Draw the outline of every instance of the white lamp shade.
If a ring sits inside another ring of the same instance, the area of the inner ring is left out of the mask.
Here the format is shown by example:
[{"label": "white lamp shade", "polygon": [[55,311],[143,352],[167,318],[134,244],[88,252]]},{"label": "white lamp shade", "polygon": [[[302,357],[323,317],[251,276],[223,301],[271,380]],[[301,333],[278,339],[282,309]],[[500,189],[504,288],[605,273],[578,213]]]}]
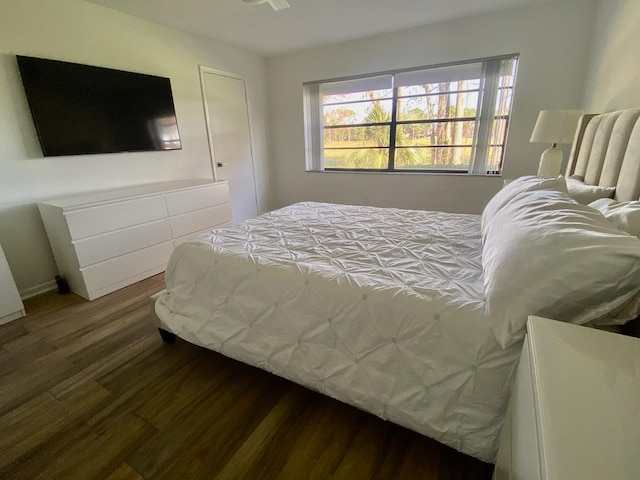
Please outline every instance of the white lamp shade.
[{"label": "white lamp shade", "polygon": [[542,110],[539,114],[530,141],[534,143],[549,143],[553,144],[566,143],[572,143],[577,125],[580,117],[584,112],[581,110]]}]

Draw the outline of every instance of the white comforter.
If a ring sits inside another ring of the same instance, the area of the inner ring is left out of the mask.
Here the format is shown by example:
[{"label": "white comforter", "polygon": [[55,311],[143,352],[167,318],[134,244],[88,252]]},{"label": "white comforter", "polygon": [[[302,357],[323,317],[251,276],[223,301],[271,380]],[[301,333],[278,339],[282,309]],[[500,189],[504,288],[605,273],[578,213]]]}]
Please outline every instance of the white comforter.
[{"label": "white comforter", "polygon": [[167,292],[155,304],[162,326],[184,339],[284,377],[422,433],[485,461],[493,461],[519,347],[502,350],[495,340],[484,310],[479,216],[302,202],[225,229],[216,230],[175,248],[166,273]]}]

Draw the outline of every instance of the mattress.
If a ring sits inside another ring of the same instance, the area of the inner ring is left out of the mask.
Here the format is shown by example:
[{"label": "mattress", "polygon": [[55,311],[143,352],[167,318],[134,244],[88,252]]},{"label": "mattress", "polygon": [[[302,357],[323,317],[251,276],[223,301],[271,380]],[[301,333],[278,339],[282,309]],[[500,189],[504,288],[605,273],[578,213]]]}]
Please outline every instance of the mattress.
[{"label": "mattress", "polygon": [[494,461],[512,377],[519,355],[520,345],[504,350],[496,343],[485,309],[481,259],[480,216],[474,215],[302,202],[226,228],[212,231],[175,248],[166,271],[167,291],[156,300],[156,312],[163,328],[193,343],[266,370],[411,429],[487,462]]}]

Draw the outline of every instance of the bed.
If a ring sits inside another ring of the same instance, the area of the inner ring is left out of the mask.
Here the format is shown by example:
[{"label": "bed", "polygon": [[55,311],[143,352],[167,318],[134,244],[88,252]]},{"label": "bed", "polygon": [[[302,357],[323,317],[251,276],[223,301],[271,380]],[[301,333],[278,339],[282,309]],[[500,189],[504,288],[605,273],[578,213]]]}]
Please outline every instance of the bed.
[{"label": "bed", "polygon": [[[157,325],[165,341],[177,337],[283,377],[435,439],[483,461],[493,462],[511,383],[521,348],[527,314],[542,314],[580,324],[620,324],[638,315],[640,283],[640,240],[608,220],[606,208],[626,207],[640,197],[640,109],[582,117],[566,171],[575,185],[567,187],[569,180],[527,177],[508,185],[490,202],[482,216],[306,202],[295,204],[226,228],[215,230],[176,247],[166,270],[166,290],[154,296]],[[569,198],[572,190],[611,199],[603,213]],[[564,260],[560,268],[546,241],[553,241]],[[584,223],[591,225],[586,235],[574,236]],[[532,240],[544,226],[553,232]],[[554,214],[549,218],[549,205],[554,204]],[[522,282],[516,278],[541,279]]]}]

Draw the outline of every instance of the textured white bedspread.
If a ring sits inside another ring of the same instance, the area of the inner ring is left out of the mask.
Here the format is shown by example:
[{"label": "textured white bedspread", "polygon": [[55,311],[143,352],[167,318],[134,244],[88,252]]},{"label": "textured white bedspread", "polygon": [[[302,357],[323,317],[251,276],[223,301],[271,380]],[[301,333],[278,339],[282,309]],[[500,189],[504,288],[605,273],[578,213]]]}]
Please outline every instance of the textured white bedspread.
[{"label": "textured white bedspread", "polygon": [[497,345],[485,313],[481,259],[480,216],[472,215],[312,203],[299,203],[233,226],[214,231],[175,248],[166,272],[167,292],[156,301],[156,311],[164,328],[184,339],[284,377],[426,435],[483,460],[493,462],[512,377],[521,346],[503,350]]}]

